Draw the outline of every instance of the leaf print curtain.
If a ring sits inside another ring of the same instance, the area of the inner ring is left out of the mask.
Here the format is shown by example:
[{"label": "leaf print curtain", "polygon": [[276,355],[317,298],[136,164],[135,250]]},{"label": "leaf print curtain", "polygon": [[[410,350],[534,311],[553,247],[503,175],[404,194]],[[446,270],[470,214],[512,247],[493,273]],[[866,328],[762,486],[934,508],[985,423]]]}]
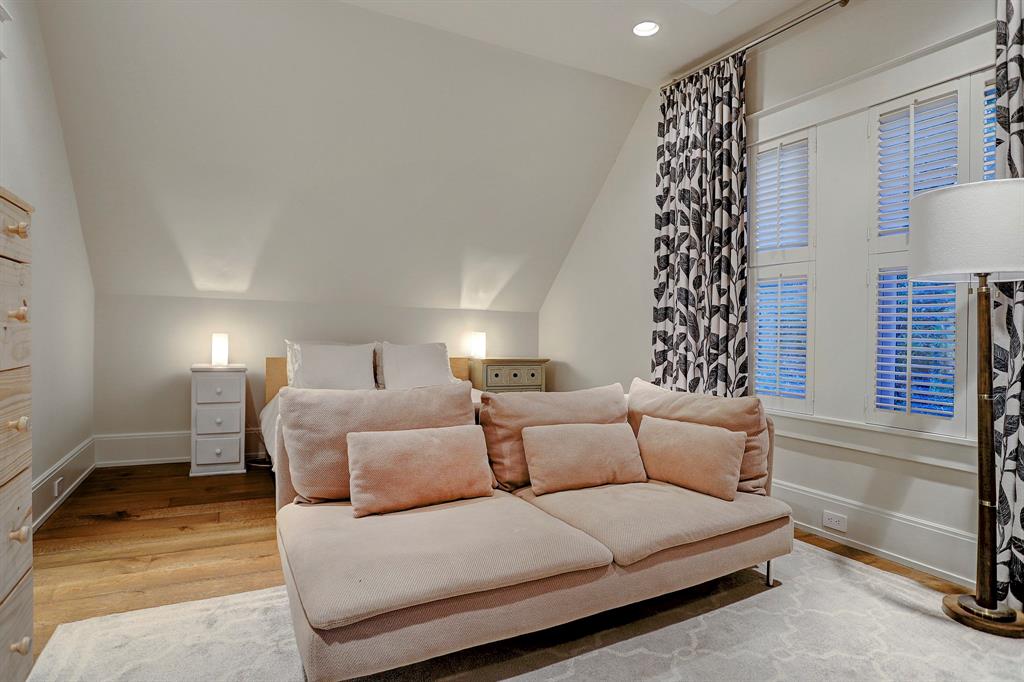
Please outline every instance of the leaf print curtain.
[{"label": "leaf print curtain", "polygon": [[656,182],[654,325],[652,344],[652,382],[668,388],[723,396],[745,395],[748,386],[746,336],[747,314],[747,277],[746,206],[745,53],[737,54],[662,90]]},{"label": "leaf print curtain", "polygon": [[[1022,374],[1024,370],[1024,352],[1021,347],[1024,336],[1024,282],[1003,282],[993,286],[993,382],[995,430],[996,469],[998,480],[997,535],[997,593],[1002,604],[1020,610],[1024,601],[1024,529],[1021,524],[1024,507],[1024,447],[1021,442]],[[996,58],[996,102],[997,169],[1001,177],[1022,177],[1024,166],[1024,93],[1021,80],[1024,55],[1024,26],[1022,22],[1023,0],[997,0]]]}]

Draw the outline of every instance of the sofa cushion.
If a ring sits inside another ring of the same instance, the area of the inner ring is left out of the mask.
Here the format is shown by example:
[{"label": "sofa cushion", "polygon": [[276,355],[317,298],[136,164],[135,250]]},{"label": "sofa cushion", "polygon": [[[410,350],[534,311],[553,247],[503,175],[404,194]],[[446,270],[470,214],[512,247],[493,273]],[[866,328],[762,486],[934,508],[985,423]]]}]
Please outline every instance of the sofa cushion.
[{"label": "sofa cushion", "polygon": [[742,397],[730,398],[671,391],[642,380],[636,377],[631,384],[628,403],[628,418],[634,432],[638,434],[641,420],[644,415],[673,420],[691,422],[720,427],[732,431],[745,432],[747,436],[738,487],[738,492],[749,492],[766,495],[766,485],[768,481],[768,459],[770,444],[768,421],[760,399],[753,397]]},{"label": "sofa cushion", "polygon": [[736,497],[742,458],[744,453],[746,434],[708,425],[664,419],[643,415],[637,439],[644,466],[650,478],[668,483],[730,501]]},{"label": "sofa cushion", "polygon": [[460,595],[486,591],[566,573],[610,565],[613,554],[600,542],[508,493],[496,490],[493,496],[453,502],[383,515],[355,518],[348,502],[313,505],[288,504],[278,512],[277,527],[293,582],[311,627],[330,630],[384,613]]},{"label": "sofa cushion", "polygon": [[516,495],[593,537],[612,551],[616,565],[628,566],[662,550],[699,541],[791,515],[790,507],[777,499],[755,494],[740,493],[730,502],[658,481],[651,481],[566,491],[538,496],[528,488],[517,491]]},{"label": "sofa cushion", "polygon": [[475,424],[475,414],[469,381],[460,383],[404,390],[331,390],[283,388],[279,395],[282,435],[287,450],[289,471],[295,491],[306,501],[313,502],[348,499],[350,492],[347,434],[351,432],[386,431]]},{"label": "sofa cushion", "polygon": [[359,517],[377,513],[387,513],[451,501],[491,495],[492,481],[482,429],[475,424],[440,428],[349,433],[347,437],[351,499],[354,515]]},{"label": "sofa cushion", "polygon": [[530,482],[521,429],[531,426],[577,423],[620,423],[626,421],[626,402],[620,383],[607,386],[568,392],[535,392],[483,393],[481,400],[480,422],[484,429],[491,465],[498,483],[504,490],[514,490]]},{"label": "sofa cushion", "polygon": [[642,482],[647,480],[637,441],[629,425],[625,423],[612,424],[565,424],[527,427],[523,429],[522,435],[532,490],[538,495],[558,491],[591,487],[612,483]]}]

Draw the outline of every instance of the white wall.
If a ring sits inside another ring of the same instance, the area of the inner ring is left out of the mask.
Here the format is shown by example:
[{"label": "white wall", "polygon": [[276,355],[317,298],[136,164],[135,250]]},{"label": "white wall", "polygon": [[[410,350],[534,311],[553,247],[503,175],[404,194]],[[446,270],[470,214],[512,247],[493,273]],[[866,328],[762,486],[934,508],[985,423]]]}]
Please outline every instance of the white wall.
[{"label": "white wall", "polygon": [[[841,539],[960,582],[972,581],[975,518],[973,448],[968,439],[929,438],[857,425],[857,414],[863,419],[864,376],[849,384],[847,373],[831,372],[845,333],[857,335],[849,350],[859,353],[864,344],[866,303],[858,302],[829,324],[832,352],[818,350],[816,374],[831,384],[815,387],[826,417],[808,419],[779,415],[775,494],[793,505],[797,522],[819,532],[824,508],[849,515],[849,530]],[[751,142],[818,123],[818,161],[869,165],[866,107],[991,63],[992,31],[977,33],[995,18],[991,1],[894,2],[855,0],[846,8],[834,10],[756,51],[750,59],[748,113]],[[652,298],[654,185],[653,178],[657,115],[656,93],[641,113],[540,311],[540,353],[567,359],[557,368],[555,388],[571,389],[648,375]],[[837,255],[865,251],[865,226],[851,223],[848,209],[858,190],[845,190],[833,180],[822,187],[818,205],[830,208],[819,224],[819,254],[825,246],[838,259],[819,264],[819,298],[823,268],[831,275],[824,288],[853,286],[841,278],[851,272]],[[903,58],[931,47],[930,55],[901,65]],[[851,275],[864,290],[864,269]],[[611,301],[607,306],[596,305],[594,299]],[[974,30],[975,38],[959,39]]]},{"label": "white wall", "polygon": [[[37,208],[33,218],[32,315],[33,337],[33,475],[39,485],[48,469],[65,460],[65,490],[86,471],[91,462],[93,379],[93,331],[94,301],[92,280],[77,209],[76,200],[35,5],[31,2],[16,1],[3,3],[14,19],[3,26],[5,59],[0,65],[0,159],[2,183]],[[34,500],[37,518],[54,501],[50,491]]]},{"label": "white wall", "polygon": [[96,300],[96,406],[97,462],[188,459],[187,432],[190,422],[189,365],[198,362],[209,362],[211,332],[229,333],[231,362],[247,363],[250,398],[247,407],[247,424],[256,427],[256,410],[262,407],[264,363],[267,356],[284,355],[284,338],[362,342],[384,339],[397,343],[445,341],[452,355],[466,354],[465,337],[468,331],[486,331],[489,355],[532,356],[537,353],[537,314],[525,313],[392,307],[367,304],[302,303],[200,298],[98,294]]}]

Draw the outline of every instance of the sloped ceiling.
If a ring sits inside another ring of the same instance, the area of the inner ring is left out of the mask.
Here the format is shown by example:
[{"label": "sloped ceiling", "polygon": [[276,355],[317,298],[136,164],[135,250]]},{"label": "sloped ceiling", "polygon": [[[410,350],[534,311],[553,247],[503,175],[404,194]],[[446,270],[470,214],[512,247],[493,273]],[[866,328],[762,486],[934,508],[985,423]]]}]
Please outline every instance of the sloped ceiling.
[{"label": "sloped ceiling", "polygon": [[44,37],[97,293],[228,297],[292,301],[356,300],[371,304],[537,311],[647,94],[644,88],[338,2],[41,2]]},{"label": "sloped ceiling", "polygon": [[[350,3],[567,65],[653,88],[687,65],[739,39],[759,26],[807,2],[822,0],[391,0],[346,0]],[[647,19],[659,23],[661,31],[653,37],[638,40],[632,33],[632,26]]]}]

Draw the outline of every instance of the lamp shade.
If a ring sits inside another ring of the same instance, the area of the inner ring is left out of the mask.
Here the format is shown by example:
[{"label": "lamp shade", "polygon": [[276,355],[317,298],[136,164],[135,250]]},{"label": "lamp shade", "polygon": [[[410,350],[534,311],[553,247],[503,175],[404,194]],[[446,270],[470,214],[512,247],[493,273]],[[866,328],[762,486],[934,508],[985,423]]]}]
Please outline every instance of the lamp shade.
[{"label": "lamp shade", "polygon": [[913,280],[964,282],[976,281],[975,274],[986,273],[991,281],[1024,280],[1024,179],[1004,179],[957,185],[929,191],[913,197],[910,208],[909,277]]},{"label": "lamp shade", "polygon": [[211,364],[217,366],[225,366],[228,364],[229,350],[229,337],[227,333],[213,333],[211,336]]}]

